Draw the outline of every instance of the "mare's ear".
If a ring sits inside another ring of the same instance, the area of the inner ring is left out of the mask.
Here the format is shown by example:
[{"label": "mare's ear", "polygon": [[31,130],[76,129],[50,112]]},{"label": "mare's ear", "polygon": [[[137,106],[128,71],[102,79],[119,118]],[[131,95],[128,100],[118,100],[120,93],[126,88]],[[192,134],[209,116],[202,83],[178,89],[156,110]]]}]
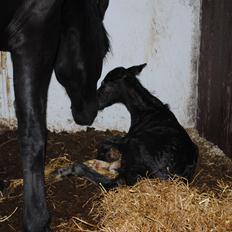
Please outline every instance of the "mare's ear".
[{"label": "mare's ear", "polygon": [[134,66],[133,66],[127,69],[127,73],[128,72],[134,76],[135,76],[139,75],[144,68],[147,64],[145,63],[140,65]]},{"label": "mare's ear", "polygon": [[97,2],[99,10],[102,20],[104,19],[105,13],[107,9],[109,4],[109,0],[97,0]]}]

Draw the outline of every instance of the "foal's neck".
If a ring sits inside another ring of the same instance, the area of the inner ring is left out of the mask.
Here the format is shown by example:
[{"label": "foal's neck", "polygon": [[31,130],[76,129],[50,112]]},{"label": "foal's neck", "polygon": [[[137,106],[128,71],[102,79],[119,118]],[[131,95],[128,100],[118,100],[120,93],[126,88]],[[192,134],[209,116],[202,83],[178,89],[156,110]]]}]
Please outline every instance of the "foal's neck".
[{"label": "foal's neck", "polygon": [[143,87],[139,82],[138,80],[134,80],[134,81],[133,85],[130,85],[126,90],[123,98],[123,102],[127,108],[131,115],[132,124],[136,119],[136,121],[142,118],[147,114],[150,112],[157,112],[165,108],[164,104],[158,99],[151,94],[150,94],[148,90]]}]

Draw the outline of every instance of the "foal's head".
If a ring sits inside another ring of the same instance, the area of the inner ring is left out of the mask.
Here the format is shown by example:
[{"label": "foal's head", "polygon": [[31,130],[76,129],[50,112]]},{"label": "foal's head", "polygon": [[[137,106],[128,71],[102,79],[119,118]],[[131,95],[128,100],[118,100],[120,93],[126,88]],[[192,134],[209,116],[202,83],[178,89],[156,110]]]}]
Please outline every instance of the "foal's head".
[{"label": "foal's head", "polygon": [[96,94],[97,82],[100,77],[102,69],[103,60],[109,48],[109,42],[106,31],[103,24],[103,19],[110,0],[66,0],[63,7],[61,35],[55,68],[56,75],[59,82],[64,86],[71,101],[71,107],[74,120],[81,125],[90,125],[96,116],[98,108],[97,98]]},{"label": "foal's head", "polygon": [[100,87],[98,90],[98,96],[99,108],[100,110],[113,104],[117,103],[121,103],[127,95],[128,92],[138,80],[136,80],[136,76],[140,74],[140,73],[146,65],[147,64],[141,64],[143,65],[133,66],[129,68],[119,67],[118,67],[109,72],[106,76],[102,82]]}]

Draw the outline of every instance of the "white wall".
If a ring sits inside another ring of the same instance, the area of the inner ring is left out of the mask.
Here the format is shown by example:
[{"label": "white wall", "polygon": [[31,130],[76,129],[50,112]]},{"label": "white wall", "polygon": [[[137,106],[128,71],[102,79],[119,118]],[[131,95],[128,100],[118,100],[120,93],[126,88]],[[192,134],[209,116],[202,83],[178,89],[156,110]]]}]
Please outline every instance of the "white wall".
[{"label": "white wall", "polygon": [[5,124],[7,126],[11,126],[16,124],[14,108],[13,103],[14,99],[13,86],[13,80],[12,69],[9,54],[8,55],[8,60],[7,58],[7,54],[3,53],[0,53],[0,122],[1,124]]},{"label": "white wall", "polygon": [[[112,48],[111,53],[107,55],[103,71],[102,78],[110,70],[117,66],[130,66],[146,62],[148,65],[141,74],[140,79],[144,86],[163,101],[169,104],[171,108],[181,123],[186,127],[191,127],[195,126],[197,96],[196,92],[198,63],[200,39],[200,10],[201,0],[111,0],[105,19],[105,25],[110,37]],[[73,121],[69,107],[70,103],[63,89],[53,76],[52,82],[50,86],[48,108],[48,125],[50,129],[74,131],[85,127],[78,127]],[[128,113],[122,105],[116,105],[105,110],[99,114],[95,121],[93,126],[99,129],[111,129],[128,130],[130,123],[130,118]]]}]

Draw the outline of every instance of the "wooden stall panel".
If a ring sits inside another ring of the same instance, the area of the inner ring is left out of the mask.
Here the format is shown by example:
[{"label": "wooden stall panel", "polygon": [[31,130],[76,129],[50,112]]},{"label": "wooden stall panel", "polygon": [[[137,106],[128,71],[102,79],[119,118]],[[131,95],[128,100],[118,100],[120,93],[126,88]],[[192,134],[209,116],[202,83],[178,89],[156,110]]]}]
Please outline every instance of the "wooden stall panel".
[{"label": "wooden stall panel", "polygon": [[202,0],[202,29],[201,50],[199,76],[199,86],[198,113],[197,126],[200,134],[216,144],[228,154],[232,157],[232,0]]}]

